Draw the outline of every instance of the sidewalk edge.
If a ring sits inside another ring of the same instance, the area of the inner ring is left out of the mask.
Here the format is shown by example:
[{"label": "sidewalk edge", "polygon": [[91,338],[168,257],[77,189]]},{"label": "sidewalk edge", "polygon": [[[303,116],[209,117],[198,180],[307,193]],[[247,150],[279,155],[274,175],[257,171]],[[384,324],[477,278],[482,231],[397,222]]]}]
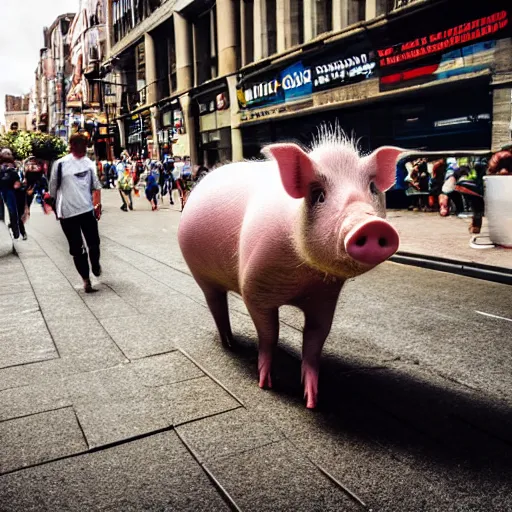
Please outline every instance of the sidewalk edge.
[{"label": "sidewalk edge", "polygon": [[419,254],[404,252],[398,252],[388,260],[396,263],[420,267],[443,272],[451,273],[468,277],[495,282],[502,284],[512,285],[512,270],[501,267],[497,267],[469,262],[462,262],[445,258],[429,256]]}]

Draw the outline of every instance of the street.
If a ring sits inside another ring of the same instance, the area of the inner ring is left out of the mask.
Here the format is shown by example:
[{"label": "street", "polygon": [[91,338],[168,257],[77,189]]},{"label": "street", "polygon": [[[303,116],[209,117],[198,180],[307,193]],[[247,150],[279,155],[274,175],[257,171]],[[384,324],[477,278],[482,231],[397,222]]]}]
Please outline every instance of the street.
[{"label": "street", "polygon": [[103,276],[96,281],[99,293],[85,296],[59,223],[34,205],[27,227],[28,241],[15,241],[16,254],[1,259],[0,304],[0,510],[289,510],[512,511],[512,287],[388,262],[345,285],[330,335],[324,348],[320,379],[320,404],[317,411],[307,411],[303,402],[300,369],[302,316],[292,308],[282,308],[280,342],[274,365],[274,390],[264,391],[257,387],[257,334],[240,297],[230,296],[231,318],[237,345],[232,352],[221,346],[203,296],[182,259],[176,237],[181,212],[165,207],[153,213],[141,191],[133,212],[122,212],[118,191],[103,191],[104,212],[100,224]]}]

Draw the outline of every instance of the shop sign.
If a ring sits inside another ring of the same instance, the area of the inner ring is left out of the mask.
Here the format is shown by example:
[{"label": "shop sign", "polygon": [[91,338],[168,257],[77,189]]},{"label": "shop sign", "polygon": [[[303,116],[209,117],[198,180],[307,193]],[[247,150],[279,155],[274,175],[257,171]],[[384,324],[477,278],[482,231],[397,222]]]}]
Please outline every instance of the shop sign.
[{"label": "shop sign", "polygon": [[239,103],[242,108],[250,108],[292,101],[312,94],[313,90],[312,75],[312,71],[310,67],[304,67],[302,62],[297,62],[285,69],[276,76],[270,79],[251,84],[243,89],[239,89],[238,94]]},{"label": "shop sign", "polygon": [[351,40],[351,44],[342,46],[338,45],[329,47],[328,54],[305,56],[303,60],[292,64],[285,69],[256,82],[245,84],[237,90],[237,97],[241,108],[260,108],[308,98],[314,93],[341,86],[362,81],[374,76],[377,63],[374,52],[368,49],[367,43],[357,40]]},{"label": "shop sign", "polygon": [[494,62],[495,56],[496,41],[492,40],[472,45],[440,55],[438,62],[412,68],[380,77],[380,89],[383,91],[427,83],[445,79],[465,74],[478,72],[491,68]]},{"label": "shop sign", "polygon": [[385,68],[406,62],[426,57],[444,52],[449,49],[462,45],[466,45],[491,36],[496,36],[508,26],[509,22],[507,11],[503,10],[490,15],[478,18],[465,23],[406,42],[378,50],[379,64],[381,68]]},{"label": "shop sign", "polygon": [[373,55],[369,52],[367,52],[342,59],[334,60],[314,66],[313,70],[314,80],[314,90],[321,90],[363,80],[373,76],[376,65]]}]

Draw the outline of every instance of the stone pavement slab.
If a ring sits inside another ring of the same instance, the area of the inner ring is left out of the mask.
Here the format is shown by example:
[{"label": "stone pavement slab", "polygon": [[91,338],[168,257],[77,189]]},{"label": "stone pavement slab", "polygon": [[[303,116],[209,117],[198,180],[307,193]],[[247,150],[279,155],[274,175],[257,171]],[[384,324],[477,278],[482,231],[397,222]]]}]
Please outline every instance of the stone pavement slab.
[{"label": "stone pavement slab", "polygon": [[352,500],[340,488],[336,486],[306,459],[300,455],[291,443],[284,441],[278,443],[253,449],[236,455],[210,461],[207,466],[216,476],[241,509],[245,511],[280,511],[291,510],[299,512],[324,511],[348,511],[365,510],[362,506]]},{"label": "stone pavement slab", "polygon": [[166,354],[157,355],[134,361],[130,366],[146,387],[157,387],[200,377],[205,374],[193,363],[179,351],[173,351]]},{"label": "stone pavement slab", "polygon": [[[47,328],[41,313],[36,309],[21,311],[17,314],[4,315],[0,324],[0,369],[3,368],[57,358],[58,356],[53,340]],[[16,294],[10,297],[15,298],[23,294]],[[14,300],[12,306],[15,308],[16,301]]]},{"label": "stone pavement slab", "polygon": [[[459,218],[455,216],[442,217],[437,213],[416,212],[389,210],[386,217],[397,229],[400,236],[400,246],[399,251],[429,256],[498,267],[512,269],[512,261],[511,250],[498,247],[489,249],[475,249],[470,246],[471,235],[467,231],[472,219],[466,218]],[[482,231],[480,235],[488,241],[487,219],[484,217]]]},{"label": "stone pavement slab", "polygon": [[163,397],[168,401],[168,413],[174,425],[178,425],[195,420],[241,407],[241,404],[237,401],[221,387],[208,377],[204,376],[199,378],[160,387],[155,389]]},{"label": "stone pavement slab", "polygon": [[6,224],[2,221],[0,221],[0,258],[2,258],[13,254],[13,242],[10,234]]},{"label": "stone pavement slab", "polygon": [[186,511],[195,512],[201,510],[215,512],[229,510],[204,473],[173,432],[166,432],[106,450],[54,462],[3,476],[0,485],[0,508],[1,512],[60,511],[81,512],[85,510],[121,511]]},{"label": "stone pavement slab", "polygon": [[130,360],[138,359],[155,354],[168,352],[175,349],[175,345],[169,338],[167,325],[157,321],[153,315],[145,315],[129,316],[125,315],[123,311],[119,311],[119,316],[108,318],[103,318],[101,321],[102,325],[117,345]]},{"label": "stone pavement slab", "polygon": [[283,440],[283,436],[273,427],[267,424],[259,418],[257,414],[248,412],[244,407],[187,424],[178,427],[179,435],[185,438],[186,442],[193,446],[195,452],[199,459],[204,462],[214,458],[232,455]]},{"label": "stone pavement slab", "polygon": [[87,446],[75,414],[71,407],[55,410],[0,422],[0,438],[2,446],[0,453],[0,475],[14,470],[41,463],[75,453],[87,450]]}]

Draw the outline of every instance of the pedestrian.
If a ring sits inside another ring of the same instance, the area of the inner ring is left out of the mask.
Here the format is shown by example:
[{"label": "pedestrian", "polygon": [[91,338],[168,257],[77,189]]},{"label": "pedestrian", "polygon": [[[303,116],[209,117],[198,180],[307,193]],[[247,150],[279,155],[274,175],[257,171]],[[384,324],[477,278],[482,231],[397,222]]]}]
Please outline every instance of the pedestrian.
[{"label": "pedestrian", "polygon": [[158,176],[152,170],[146,180],[146,186],[145,191],[146,197],[150,203],[154,212],[158,209],[158,195],[159,191],[158,180]]},{"label": "pedestrian", "polygon": [[128,208],[133,211],[132,192],[134,185],[133,178],[129,169],[127,167],[123,174],[118,181],[118,186],[123,203],[120,209],[126,212]]},{"label": "pedestrian", "polygon": [[[98,230],[98,221],[101,215],[101,185],[96,174],[94,163],[86,157],[87,143],[87,138],[80,133],[75,133],[70,138],[70,154],[60,159],[54,163],[50,180],[50,195],[55,200],[56,214],[69,244],[69,252],[73,257],[76,269],[82,278],[85,292],[90,293],[97,291],[91,286],[89,260],[92,272],[96,277],[100,276],[102,271],[100,263],[100,240]],[[83,237],[87,245],[87,249],[84,244]]]},{"label": "pedestrian", "polygon": [[14,239],[18,239],[20,235],[19,224],[19,217],[15,191],[22,186],[19,175],[15,167],[12,153],[10,149],[5,148],[0,151],[0,209],[1,207],[0,217],[4,218],[4,204],[7,206],[12,234]]},{"label": "pedestrian", "polygon": [[35,196],[40,204],[41,204],[44,210],[43,198],[48,189],[48,182],[46,178],[42,164],[34,157],[29,157],[24,164],[24,180],[26,185],[27,203],[29,211],[34,198]]},{"label": "pedestrian", "polygon": [[[16,204],[18,216],[18,226],[19,232],[23,239],[23,240],[27,240],[27,235],[26,231],[25,226],[27,207],[27,188],[25,178],[22,171],[21,166],[18,171],[18,176],[19,176],[21,185],[17,188],[15,188],[14,192],[16,200]],[[12,231],[12,222],[9,226]]]}]

